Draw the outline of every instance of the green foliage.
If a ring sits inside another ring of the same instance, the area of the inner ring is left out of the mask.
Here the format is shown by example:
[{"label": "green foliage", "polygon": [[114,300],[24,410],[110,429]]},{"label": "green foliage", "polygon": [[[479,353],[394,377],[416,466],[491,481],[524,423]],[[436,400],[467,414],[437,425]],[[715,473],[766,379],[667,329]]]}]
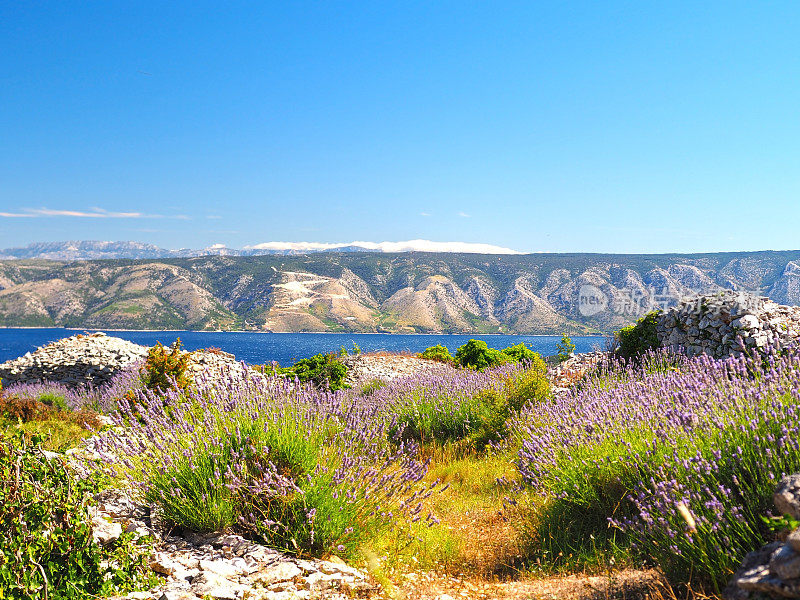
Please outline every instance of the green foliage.
[{"label": "green foliage", "polygon": [[454,398],[444,395],[428,395],[423,390],[413,394],[395,409],[396,421],[390,432],[391,437],[397,436],[405,440],[412,440],[423,445],[446,446],[456,444],[464,451],[483,451],[489,444],[501,442],[507,437],[509,419],[528,403],[546,400],[550,393],[546,364],[537,354],[530,367],[503,378],[502,385],[482,390],[466,398]]},{"label": "green foliage", "polygon": [[421,358],[450,364],[454,362],[454,359],[449,350],[442,345],[438,344],[424,350],[420,355]]},{"label": "green foliage", "polygon": [[543,359],[537,354],[534,359],[528,362],[525,369],[505,379],[503,392],[511,410],[519,412],[526,405],[541,402],[550,397],[550,385],[547,375],[547,366]]},{"label": "green foliage", "polygon": [[147,562],[149,548],[132,541],[132,534],[126,534],[109,546],[101,547],[93,539],[87,503],[90,494],[97,491],[97,480],[74,480],[61,459],[46,459],[41,450],[41,439],[34,436],[29,439],[22,433],[11,435],[0,433],[0,530],[0,597],[18,600],[47,597],[51,600],[77,600],[92,596],[126,592],[154,584]]},{"label": "green foliage", "polygon": [[176,387],[184,392],[192,383],[190,378],[187,374],[187,368],[191,353],[181,351],[182,345],[179,337],[172,346],[168,349],[159,342],[154,347],[150,348],[143,370],[143,380],[147,388],[156,392],[161,392]]},{"label": "green foliage", "polygon": [[386,386],[387,382],[383,380],[379,379],[374,379],[367,382],[362,385],[359,391],[359,395],[364,397],[370,396],[380,389]]},{"label": "green foliage", "polygon": [[563,362],[570,358],[570,357],[575,351],[576,347],[569,336],[565,333],[563,334],[560,342],[556,346],[558,351],[556,356],[559,362]]},{"label": "green foliage", "polygon": [[[508,347],[503,350],[489,348],[486,342],[479,340],[471,339],[457,350],[455,357],[453,361],[461,367],[479,370],[497,366],[511,362],[530,362],[541,360],[541,356],[522,343]],[[435,346],[424,351],[421,357],[428,358],[425,354],[430,351],[433,359],[437,355],[450,356],[449,352],[441,346]]]},{"label": "green foliage", "polygon": [[319,387],[334,391],[348,387],[345,382],[348,370],[347,366],[337,359],[334,354],[319,354],[298,361],[293,365],[285,369],[279,369],[280,373],[296,378],[303,382],[310,382]]},{"label": "green foliage", "polygon": [[660,311],[653,311],[638,320],[636,324],[624,328],[618,331],[615,335],[619,345],[617,352],[619,355],[628,360],[632,359],[636,360],[648,351],[658,348],[659,344],[656,329],[657,321]]},{"label": "green foliage", "polygon": [[58,411],[64,411],[68,410],[67,400],[62,396],[58,394],[49,392],[40,395],[37,399],[40,403],[53,408]]},{"label": "green foliage", "polygon": [[512,362],[532,361],[537,358],[541,358],[537,353],[530,349],[523,343],[519,343],[519,344],[508,347],[500,351]]},{"label": "green foliage", "polygon": [[[292,554],[321,555],[335,550],[337,554],[347,556],[356,551],[362,541],[387,524],[383,516],[376,513],[375,505],[392,505],[391,494],[397,490],[378,484],[358,488],[340,481],[343,450],[338,444],[348,444],[339,425],[324,417],[317,417],[303,408],[286,406],[273,415],[254,419],[250,411],[238,410],[216,414],[213,420],[217,430],[208,433],[221,441],[202,446],[185,439],[186,447],[175,446],[180,440],[170,439],[170,451],[191,457],[176,461],[166,469],[146,459],[133,459],[149,483],[146,499],[160,507],[167,522],[196,531],[219,531],[235,527],[270,546]],[[248,477],[249,486],[229,486],[221,475],[227,473],[235,468],[239,477]],[[282,490],[274,485],[275,477],[287,482]]]},{"label": "green foliage", "polygon": [[467,440],[474,440],[475,444],[467,442],[466,447],[485,446],[486,441],[494,436],[490,433],[490,429],[499,427],[497,423],[504,423],[507,406],[501,396],[492,390],[484,390],[471,397],[459,400],[446,396],[432,396],[422,393],[418,396],[408,398],[405,403],[396,409],[396,422],[389,431],[390,437],[406,440],[412,440],[425,446],[437,445],[442,446]]},{"label": "green foliage", "polygon": [[[88,410],[62,410],[40,401],[47,398],[48,394],[40,394],[37,399],[7,394],[0,391],[0,430],[21,431],[31,435],[37,435],[42,438],[41,445],[44,450],[61,452],[79,445],[81,441],[102,427],[97,414]],[[63,402],[63,397],[59,395],[53,396]]]},{"label": "green foliage", "polygon": [[511,361],[510,357],[498,350],[489,347],[485,341],[472,339],[457,350],[455,360],[460,366],[480,370],[498,365]]}]

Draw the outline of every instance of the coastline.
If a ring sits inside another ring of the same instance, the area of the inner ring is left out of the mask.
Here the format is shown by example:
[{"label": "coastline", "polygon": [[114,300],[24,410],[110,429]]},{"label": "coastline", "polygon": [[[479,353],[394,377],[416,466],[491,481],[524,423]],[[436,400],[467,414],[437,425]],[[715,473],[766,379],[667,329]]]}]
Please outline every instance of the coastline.
[{"label": "coastline", "polygon": [[[519,333],[485,333],[475,332],[441,333],[434,332],[424,333],[354,332],[341,332],[327,331],[311,332],[307,331],[299,332],[286,332],[231,330],[191,330],[169,329],[128,329],[65,327],[16,327],[0,326],[0,331],[17,330],[60,330],[80,333],[84,332],[159,333],[188,333],[211,334],[259,334],[282,335],[348,335],[417,336],[467,336],[472,335],[486,337],[492,336],[503,337],[507,336],[530,337],[559,337],[563,334]],[[610,334],[600,333],[594,334],[576,334],[569,336],[575,338],[585,338],[592,337],[603,338]]]}]

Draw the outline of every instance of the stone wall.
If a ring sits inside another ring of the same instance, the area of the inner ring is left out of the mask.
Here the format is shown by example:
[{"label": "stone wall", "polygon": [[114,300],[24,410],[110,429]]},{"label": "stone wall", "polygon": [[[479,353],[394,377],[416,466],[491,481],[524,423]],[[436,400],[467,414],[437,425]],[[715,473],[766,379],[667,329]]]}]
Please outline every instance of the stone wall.
[{"label": "stone wall", "polygon": [[57,382],[72,387],[91,385],[97,387],[110,381],[118,372],[147,357],[148,348],[102,333],[93,333],[65,338],[39,348],[32,353],[27,353],[22,357],[0,364],[0,377],[4,386],[21,383]]},{"label": "stone wall", "polygon": [[797,340],[800,335],[800,307],[780,305],[766,298],[742,292],[727,291],[711,295],[699,296],[684,301],[661,314],[656,325],[660,346],[682,349],[691,356],[703,353],[719,358],[760,350],[769,345],[784,347]]},{"label": "stone wall", "polygon": [[[74,388],[81,386],[99,387],[107,383],[119,372],[132,367],[135,363],[143,361],[147,356],[149,348],[101,333],[94,333],[74,336],[53,342],[19,358],[0,364],[0,378],[4,387],[19,384],[55,382]],[[196,381],[211,381],[225,377],[242,378],[246,368],[231,354],[217,350],[192,351],[187,367],[187,375]],[[260,377],[258,373],[249,370],[250,375]]]}]

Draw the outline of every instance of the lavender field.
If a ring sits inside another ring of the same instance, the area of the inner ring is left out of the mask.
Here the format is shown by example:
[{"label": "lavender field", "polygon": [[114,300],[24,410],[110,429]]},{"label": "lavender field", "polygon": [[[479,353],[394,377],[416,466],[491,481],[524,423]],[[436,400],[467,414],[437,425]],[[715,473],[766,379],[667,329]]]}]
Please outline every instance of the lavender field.
[{"label": "lavender field", "polygon": [[56,396],[70,409],[110,413],[115,424],[94,435],[95,458],[87,465],[157,508],[167,524],[189,532],[235,531],[287,553],[303,556],[338,556],[391,578],[421,568],[443,574],[468,571],[487,578],[522,573],[604,572],[631,567],[659,567],[672,583],[719,594],[746,553],[771,540],[771,495],[779,478],[800,471],[800,355],[794,350],[720,360],[653,351],[635,363],[606,358],[567,390],[555,393],[548,381],[548,368],[540,358],[478,370],[453,368],[444,374],[414,376],[335,391],[253,369],[212,377],[169,389],[152,388],[137,366],[100,389],[79,392],[53,385],[19,386],[5,390],[5,397],[36,402]]}]

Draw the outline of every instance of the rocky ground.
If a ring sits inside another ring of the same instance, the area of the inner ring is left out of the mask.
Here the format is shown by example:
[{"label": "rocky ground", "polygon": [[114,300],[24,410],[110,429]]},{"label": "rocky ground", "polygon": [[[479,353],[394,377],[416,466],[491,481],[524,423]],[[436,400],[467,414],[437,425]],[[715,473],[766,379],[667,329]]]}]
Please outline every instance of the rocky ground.
[{"label": "rocky ground", "polygon": [[452,372],[454,367],[440,362],[421,358],[416,355],[411,355],[384,353],[350,355],[342,360],[348,367],[346,383],[356,389],[369,382],[377,380],[388,381],[399,378],[413,375]]}]

